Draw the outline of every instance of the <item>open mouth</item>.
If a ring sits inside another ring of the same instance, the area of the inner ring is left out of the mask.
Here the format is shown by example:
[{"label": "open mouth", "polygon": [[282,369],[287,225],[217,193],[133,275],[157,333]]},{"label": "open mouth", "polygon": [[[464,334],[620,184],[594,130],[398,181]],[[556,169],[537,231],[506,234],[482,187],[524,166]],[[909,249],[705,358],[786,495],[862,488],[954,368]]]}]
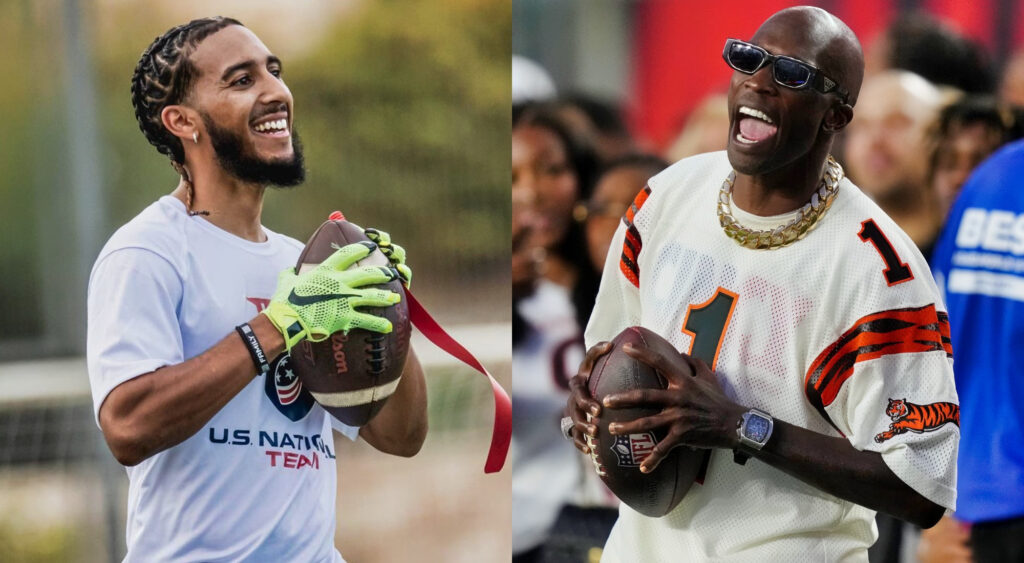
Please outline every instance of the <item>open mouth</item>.
[{"label": "open mouth", "polygon": [[746,145],[752,145],[763,141],[770,138],[776,134],[778,128],[770,117],[762,111],[745,106],[740,106],[737,111],[740,117],[738,123],[738,131],[735,136],[735,140],[740,143]]},{"label": "open mouth", "polygon": [[262,136],[275,137],[286,137],[290,136],[287,117],[273,117],[255,122],[251,127],[253,131]]}]

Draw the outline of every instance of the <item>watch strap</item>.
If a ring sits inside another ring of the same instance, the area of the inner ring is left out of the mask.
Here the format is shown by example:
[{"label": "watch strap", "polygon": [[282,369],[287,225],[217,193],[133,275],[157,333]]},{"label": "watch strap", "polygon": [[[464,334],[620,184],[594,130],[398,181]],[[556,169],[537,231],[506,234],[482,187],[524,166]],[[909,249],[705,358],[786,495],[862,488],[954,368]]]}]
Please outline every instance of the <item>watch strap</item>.
[{"label": "watch strap", "polygon": [[[746,461],[751,457],[751,454],[741,450],[745,447],[758,450],[770,439],[774,424],[773,418],[769,414],[757,409],[753,408],[741,414],[737,422],[736,430],[739,442],[733,451],[734,455],[734,462],[741,465],[745,465]],[[768,420],[768,427],[767,434],[764,438],[763,442],[757,442],[747,437],[744,432],[748,420],[753,417],[756,417]]]},{"label": "watch strap", "polygon": [[[750,455],[740,451],[742,444],[741,442],[737,443],[736,447],[733,451],[733,457],[734,463],[741,465],[745,465]],[[742,413],[736,422],[736,432],[738,437],[742,437],[742,429],[744,421],[744,416]]]}]

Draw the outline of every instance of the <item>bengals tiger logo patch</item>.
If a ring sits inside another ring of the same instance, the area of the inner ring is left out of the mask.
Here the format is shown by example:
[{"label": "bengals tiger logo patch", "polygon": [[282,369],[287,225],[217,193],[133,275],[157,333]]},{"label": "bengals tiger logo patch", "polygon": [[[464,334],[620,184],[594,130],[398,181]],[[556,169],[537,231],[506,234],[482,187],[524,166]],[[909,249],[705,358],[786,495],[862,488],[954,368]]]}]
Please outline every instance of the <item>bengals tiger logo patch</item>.
[{"label": "bengals tiger logo patch", "polygon": [[946,424],[951,422],[959,427],[959,407],[956,403],[944,402],[938,402],[925,405],[920,405],[907,402],[905,398],[897,400],[889,398],[886,413],[892,421],[887,431],[877,434],[874,438],[875,443],[880,443],[893,437],[907,432],[922,433],[936,430]]}]

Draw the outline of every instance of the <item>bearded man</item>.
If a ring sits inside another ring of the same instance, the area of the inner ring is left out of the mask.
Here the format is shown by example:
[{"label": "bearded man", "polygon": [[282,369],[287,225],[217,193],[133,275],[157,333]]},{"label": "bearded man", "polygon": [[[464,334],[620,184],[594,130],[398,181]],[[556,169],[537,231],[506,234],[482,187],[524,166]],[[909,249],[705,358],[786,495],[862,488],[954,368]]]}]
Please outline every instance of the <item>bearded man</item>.
[{"label": "bearded man", "polygon": [[[677,445],[705,449],[709,457],[704,474],[675,509],[661,518],[649,518],[623,505],[601,561],[867,561],[867,548],[875,541],[874,513],[880,510],[928,528],[955,504],[956,456],[959,432],[947,316],[923,257],[904,232],[848,180],[829,154],[834,136],[850,122],[863,75],[863,57],[858,40],[847,26],[823,9],[799,6],[776,13],[747,41],[727,39],[723,56],[734,71],[728,97],[730,124],[728,150],[681,160],[650,180],[622,221],[605,264],[600,292],[585,338],[589,351],[571,385],[569,433],[578,449],[589,454],[587,439],[595,437],[603,408],[654,408],[658,414],[608,426],[611,434],[667,433],[639,468],[648,473]],[[627,354],[657,369],[668,387],[611,394],[598,403],[587,392],[587,379],[597,358],[609,351],[608,340],[631,325],[642,325],[667,339],[680,353],[663,355],[646,346],[625,347]]]},{"label": "bearded man", "polygon": [[[375,239],[391,258],[394,268],[347,268],[377,247],[371,243],[344,246],[315,270],[296,275],[292,269],[304,245],[261,226],[261,214],[266,186],[297,186],[304,178],[301,147],[294,129],[294,101],[282,77],[282,62],[250,31],[234,19],[217,17],[191,21],[158,37],[142,55],[132,79],[132,102],[142,132],[182,176],[179,185],[117,231],[101,251],[90,277],[88,303],[88,365],[97,421],[114,456],[128,469],[127,561],[343,561],[334,545],[336,481],[332,428],[354,440],[358,435],[381,452],[405,456],[417,454],[426,434],[426,399],[422,368],[411,353],[399,385],[379,415],[362,428],[349,427],[325,413],[290,370],[288,350],[304,338],[357,328],[389,333],[389,321],[357,311],[357,307],[393,305],[401,296],[366,286],[411,276],[401,249],[382,234]],[[291,301],[289,295],[313,298]]]}]

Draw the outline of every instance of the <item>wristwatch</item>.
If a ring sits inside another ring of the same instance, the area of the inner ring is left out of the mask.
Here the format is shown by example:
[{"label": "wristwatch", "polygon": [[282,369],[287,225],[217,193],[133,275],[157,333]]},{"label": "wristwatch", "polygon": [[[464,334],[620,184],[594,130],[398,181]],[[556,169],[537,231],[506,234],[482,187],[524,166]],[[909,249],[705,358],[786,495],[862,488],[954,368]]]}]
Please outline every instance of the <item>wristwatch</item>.
[{"label": "wristwatch", "polygon": [[742,414],[741,418],[737,421],[737,435],[739,439],[739,446],[734,451],[734,462],[743,465],[750,458],[749,454],[742,452],[740,448],[745,447],[757,451],[761,450],[771,437],[774,423],[770,415],[757,409],[751,409],[747,412]]}]

